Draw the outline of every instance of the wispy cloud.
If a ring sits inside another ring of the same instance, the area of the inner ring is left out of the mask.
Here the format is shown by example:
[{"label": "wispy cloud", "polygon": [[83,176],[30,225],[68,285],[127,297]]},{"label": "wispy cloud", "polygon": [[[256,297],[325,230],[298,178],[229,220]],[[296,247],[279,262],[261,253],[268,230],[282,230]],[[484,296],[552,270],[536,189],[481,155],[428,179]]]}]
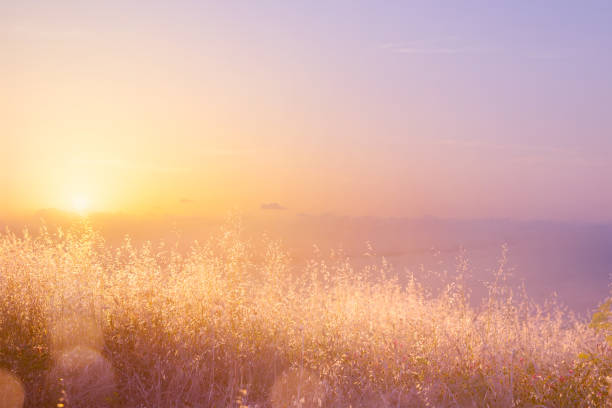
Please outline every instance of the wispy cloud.
[{"label": "wispy cloud", "polygon": [[[113,169],[151,173],[162,173],[166,174],[177,173],[187,173],[192,171],[190,167],[169,165],[164,163],[146,162],[142,162],[118,158],[76,158],[73,163],[82,166],[90,166],[103,167]],[[255,149],[208,148],[197,151],[200,156],[213,157],[242,157],[251,156],[257,153]]]},{"label": "wispy cloud", "polygon": [[10,36],[32,40],[40,40],[61,41],[69,39],[73,39],[82,37],[87,32],[78,28],[54,27],[46,26],[42,24],[38,24],[34,22],[22,21],[5,25],[3,30],[0,31]]},{"label": "wispy cloud", "polygon": [[526,55],[526,58],[534,60],[551,61],[566,60],[572,58],[574,54],[574,50],[545,50],[533,53]]},{"label": "wispy cloud", "polygon": [[218,148],[212,148],[210,149],[205,149],[201,151],[201,154],[208,156],[249,156],[253,155],[257,152],[256,149],[248,149],[250,148],[242,149]]},{"label": "wispy cloud", "polygon": [[[450,56],[455,55],[482,54],[503,52],[505,50],[495,48],[479,46],[455,36],[448,36],[446,37],[429,39],[413,40],[402,42],[389,42],[380,45],[380,48],[392,53],[418,56],[437,55],[446,55]],[[567,60],[572,58],[576,55],[577,50],[561,46],[551,48],[527,50],[523,49],[516,49],[512,50],[512,56],[524,59],[547,61]]]},{"label": "wispy cloud", "polygon": [[443,54],[451,55],[452,54],[460,54],[473,53],[479,51],[475,48],[466,47],[454,48],[449,47],[445,48],[429,48],[407,47],[398,47],[391,50],[394,52],[400,54],[428,55]]},{"label": "wispy cloud", "polygon": [[461,44],[459,39],[457,37],[449,36],[441,39],[427,40],[417,40],[401,43],[386,43],[381,45],[381,48],[397,54],[420,55],[448,55],[465,54],[481,52],[484,51],[478,47]]},{"label": "wispy cloud", "polygon": [[185,173],[191,171],[191,169],[187,167],[160,165],[152,163],[142,163],[119,159],[79,159],[75,161],[81,165],[86,165],[110,168],[114,169],[136,171],[152,173]]},{"label": "wispy cloud", "polygon": [[178,201],[182,204],[186,205],[191,204],[195,204],[196,202],[195,200],[188,198],[182,198]]},{"label": "wispy cloud", "polygon": [[483,150],[491,150],[507,152],[511,157],[511,161],[528,165],[535,165],[555,162],[565,165],[579,167],[592,167],[594,168],[607,167],[607,163],[592,157],[588,157],[576,150],[565,148],[550,146],[542,146],[519,144],[498,143],[480,140],[458,139],[453,139],[447,138],[439,141],[438,144],[448,146],[460,148]]},{"label": "wispy cloud", "polygon": [[276,202],[270,202],[272,203],[267,203],[261,204],[261,207],[259,207],[263,210],[286,210],[286,207],[283,206]]}]

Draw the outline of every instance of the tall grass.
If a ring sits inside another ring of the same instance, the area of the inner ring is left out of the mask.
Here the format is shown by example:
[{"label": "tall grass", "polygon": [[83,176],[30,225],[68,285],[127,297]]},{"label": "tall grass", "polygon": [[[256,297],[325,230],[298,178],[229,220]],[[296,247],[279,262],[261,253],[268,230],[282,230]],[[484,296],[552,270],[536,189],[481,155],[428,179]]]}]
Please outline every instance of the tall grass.
[{"label": "tall grass", "polygon": [[598,407],[609,406],[607,377],[612,371],[612,353],[604,332],[554,305],[539,306],[506,286],[503,259],[489,289],[489,295],[478,308],[469,303],[469,288],[460,276],[434,297],[412,277],[402,286],[385,262],[355,271],[347,258],[314,259],[299,271],[292,270],[290,259],[278,243],[266,240],[264,248],[242,237],[239,226],[228,227],[205,243],[194,242],[189,252],[162,243],[134,246],[128,238],[120,248],[111,248],[85,223],[65,233],[43,231],[35,236],[6,232],[0,235],[0,394],[0,407],[20,406],[22,390],[28,407],[399,407]]}]

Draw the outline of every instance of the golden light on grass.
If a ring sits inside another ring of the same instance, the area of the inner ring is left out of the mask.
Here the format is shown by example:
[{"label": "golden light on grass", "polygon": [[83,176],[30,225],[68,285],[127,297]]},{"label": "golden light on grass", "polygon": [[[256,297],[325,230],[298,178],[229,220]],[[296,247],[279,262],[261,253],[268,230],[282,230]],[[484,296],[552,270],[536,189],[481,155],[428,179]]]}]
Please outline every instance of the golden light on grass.
[{"label": "golden light on grass", "polygon": [[500,261],[495,280],[479,307],[468,303],[462,280],[451,281],[437,293],[427,292],[414,277],[402,287],[397,278],[385,280],[386,262],[358,269],[343,261],[317,257],[308,263],[298,280],[291,272],[288,256],[279,244],[265,240],[260,245],[242,235],[239,223],[223,228],[205,244],[196,244],[186,253],[161,243],[137,245],[128,240],[121,247],[108,246],[89,226],[55,234],[43,229],[39,238],[0,232],[0,356],[20,378],[0,370],[0,394],[15,396],[7,407],[20,407],[20,381],[27,385],[30,398],[41,406],[91,407],[114,406],[226,406],[232,400],[244,406],[309,407],[483,406],[508,407],[514,406],[607,407],[612,350],[606,340],[607,324],[599,330],[554,304],[543,307],[505,287],[505,254]]}]

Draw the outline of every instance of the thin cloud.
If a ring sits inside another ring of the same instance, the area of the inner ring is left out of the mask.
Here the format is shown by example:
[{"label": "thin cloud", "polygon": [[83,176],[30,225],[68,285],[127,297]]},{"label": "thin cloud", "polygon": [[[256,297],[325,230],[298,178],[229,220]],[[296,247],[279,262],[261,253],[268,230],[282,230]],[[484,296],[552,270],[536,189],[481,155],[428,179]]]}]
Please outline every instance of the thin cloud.
[{"label": "thin cloud", "polygon": [[479,140],[451,139],[441,139],[437,144],[448,146],[467,149],[490,150],[509,152],[513,153],[512,161],[519,163],[535,165],[554,162],[570,166],[581,167],[592,167],[594,168],[607,167],[607,164],[595,158],[587,157],[580,152],[575,150],[550,146],[537,146],[521,144],[514,144],[498,143]]},{"label": "thin cloud", "polygon": [[115,169],[124,170],[128,170],[155,173],[163,173],[167,174],[176,173],[185,173],[190,171],[191,169],[186,167],[170,166],[158,165],[146,163],[141,163],[118,159],[95,159],[91,160],[83,159],[76,161],[80,164],[90,165]]},{"label": "thin cloud", "polygon": [[[167,174],[172,174],[187,173],[192,171],[190,167],[174,166],[170,166],[161,164],[137,162],[123,159],[104,158],[100,159],[96,158],[94,159],[75,159],[75,164],[109,168],[130,171],[136,171],[148,173]],[[203,156],[216,157],[240,157],[251,156],[256,153],[256,149],[234,149],[213,148],[209,149],[204,149],[198,152]]]},{"label": "thin cloud", "polygon": [[230,156],[228,157],[237,156],[250,156],[256,153],[256,149],[224,149],[221,148],[217,149],[206,149],[201,153],[208,156]]},{"label": "thin cloud", "polygon": [[393,50],[395,53],[404,54],[426,55],[443,54],[463,54],[476,52],[477,50],[474,48],[465,47],[461,48],[426,48],[404,47],[394,48]]},{"label": "thin cloud", "polygon": [[195,204],[196,202],[195,200],[187,198],[182,198],[178,201],[182,204],[188,205],[189,204]]},{"label": "thin cloud", "polygon": [[286,207],[283,206],[276,202],[273,202],[269,203],[263,203],[260,208],[263,210],[286,210]]},{"label": "thin cloud", "polygon": [[549,51],[544,51],[537,53],[527,55],[527,59],[546,61],[554,61],[571,59],[574,54],[572,50],[567,50],[557,51],[547,50]]},{"label": "thin cloud", "polygon": [[21,21],[4,27],[4,33],[20,38],[29,39],[40,40],[61,41],[69,39],[74,39],[83,37],[86,33],[84,30],[75,28],[73,29],[67,29],[63,27],[45,27],[40,24],[36,24],[35,22]]},{"label": "thin cloud", "polygon": [[481,52],[482,50],[476,47],[468,46],[458,43],[458,38],[449,36],[439,40],[423,41],[411,41],[407,43],[386,43],[381,45],[381,48],[397,54],[418,55],[451,55]]}]

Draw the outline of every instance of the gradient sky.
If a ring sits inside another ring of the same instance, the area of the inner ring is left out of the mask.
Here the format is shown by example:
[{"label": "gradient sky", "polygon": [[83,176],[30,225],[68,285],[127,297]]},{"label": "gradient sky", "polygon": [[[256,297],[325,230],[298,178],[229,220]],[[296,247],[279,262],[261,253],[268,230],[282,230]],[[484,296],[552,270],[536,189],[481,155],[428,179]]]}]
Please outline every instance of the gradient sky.
[{"label": "gradient sky", "polygon": [[612,221],[612,1],[593,1],[327,2],[251,1],[237,2],[169,1],[23,1],[0,1],[0,213],[15,213],[51,207],[69,210],[81,199],[94,211],[215,215],[232,208],[258,212],[262,203],[279,203],[290,212],[413,217],[429,214],[445,217]]}]

